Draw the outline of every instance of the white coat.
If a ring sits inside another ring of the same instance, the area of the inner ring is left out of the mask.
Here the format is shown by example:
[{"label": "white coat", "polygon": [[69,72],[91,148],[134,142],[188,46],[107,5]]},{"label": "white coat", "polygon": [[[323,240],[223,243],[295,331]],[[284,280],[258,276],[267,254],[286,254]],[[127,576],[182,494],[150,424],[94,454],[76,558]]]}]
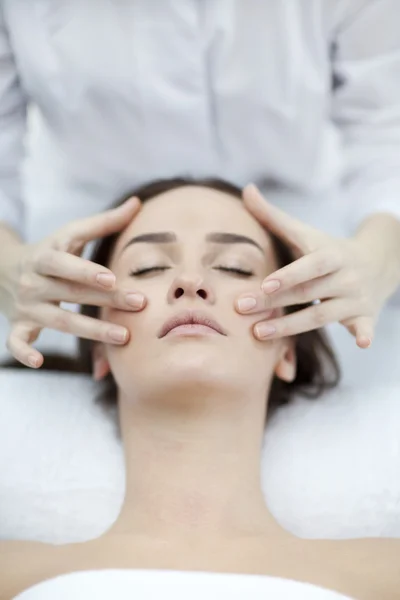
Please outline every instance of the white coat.
[{"label": "white coat", "polygon": [[150,179],[182,175],[222,177],[240,185],[253,181],[264,190],[273,185],[322,197],[326,190],[337,190],[337,203],[345,203],[355,224],[372,211],[390,211],[400,216],[400,0],[0,0],[0,217],[23,233],[27,191],[22,184],[21,168],[25,154],[26,108],[31,101],[40,111],[40,134],[30,159],[43,202],[55,210],[74,204],[86,205],[88,213],[102,210],[121,194]]}]

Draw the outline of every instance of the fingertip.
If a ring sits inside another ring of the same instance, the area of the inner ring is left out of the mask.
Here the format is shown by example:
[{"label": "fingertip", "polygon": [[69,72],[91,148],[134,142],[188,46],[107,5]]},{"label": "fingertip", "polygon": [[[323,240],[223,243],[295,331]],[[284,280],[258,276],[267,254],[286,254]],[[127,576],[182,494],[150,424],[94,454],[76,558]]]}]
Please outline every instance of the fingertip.
[{"label": "fingertip", "polygon": [[242,191],[243,198],[254,195],[257,191],[257,189],[254,183],[251,182],[246,185],[245,186]]},{"label": "fingertip", "polygon": [[372,344],[372,339],[369,337],[363,336],[361,336],[356,338],[356,342],[359,348],[360,347],[362,349],[368,349]]},{"label": "fingertip", "polygon": [[241,297],[236,300],[235,305],[238,311],[243,312],[248,312],[254,310],[257,306],[257,302],[256,298],[249,296],[244,296],[246,297]]},{"label": "fingertip", "polygon": [[129,209],[138,208],[140,205],[140,201],[138,197],[137,196],[133,196],[129,198],[120,206],[120,208],[122,207],[125,209]]},{"label": "fingertip", "polygon": [[147,300],[145,296],[142,294],[135,292],[133,293],[128,293],[126,297],[126,299],[129,305],[134,309],[138,311],[142,310],[145,308]]},{"label": "fingertip", "polygon": [[28,362],[30,367],[36,369],[40,368],[43,364],[44,360],[43,356],[40,354],[36,354],[34,355],[30,355],[29,359],[28,357]]},{"label": "fingertip", "polygon": [[130,215],[132,211],[140,209],[140,201],[137,196],[133,196],[118,205],[111,208],[108,212],[115,213],[115,214],[126,213]]}]

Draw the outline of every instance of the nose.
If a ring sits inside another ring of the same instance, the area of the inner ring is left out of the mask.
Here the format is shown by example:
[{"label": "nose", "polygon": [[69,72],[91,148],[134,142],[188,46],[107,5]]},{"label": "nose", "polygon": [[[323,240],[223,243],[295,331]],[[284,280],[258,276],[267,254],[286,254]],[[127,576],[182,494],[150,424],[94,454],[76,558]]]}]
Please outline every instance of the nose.
[{"label": "nose", "polygon": [[168,293],[168,302],[172,303],[181,298],[184,298],[192,300],[197,299],[201,299],[209,304],[213,304],[215,301],[215,294],[210,284],[206,281],[204,277],[197,273],[190,274],[186,273],[177,276],[172,283]]}]

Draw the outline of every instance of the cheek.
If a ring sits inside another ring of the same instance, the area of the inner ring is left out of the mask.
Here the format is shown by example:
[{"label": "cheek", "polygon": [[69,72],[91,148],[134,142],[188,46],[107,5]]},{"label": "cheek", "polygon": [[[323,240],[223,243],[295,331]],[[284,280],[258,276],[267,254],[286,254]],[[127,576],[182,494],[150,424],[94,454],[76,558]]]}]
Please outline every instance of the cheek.
[{"label": "cheek", "polygon": [[125,311],[117,309],[109,308],[107,307],[102,310],[100,316],[101,320],[128,328],[131,331],[133,324],[138,321],[138,315],[141,313],[136,313],[132,311]]}]

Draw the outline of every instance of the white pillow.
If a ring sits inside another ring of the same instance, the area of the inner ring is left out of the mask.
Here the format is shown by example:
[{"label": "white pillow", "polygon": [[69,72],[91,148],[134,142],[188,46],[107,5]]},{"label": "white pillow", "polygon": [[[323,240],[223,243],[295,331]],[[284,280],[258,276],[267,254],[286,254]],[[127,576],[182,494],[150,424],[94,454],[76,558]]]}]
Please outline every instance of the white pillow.
[{"label": "white pillow", "polygon": [[[109,527],[118,514],[124,495],[124,459],[114,420],[93,402],[94,384],[87,376],[78,375],[2,370],[0,374],[0,539],[28,539],[58,543],[81,541],[97,537]],[[271,421],[266,431],[262,467],[262,477],[267,503],[279,522],[299,537],[327,537],[334,538],[375,536],[400,537],[400,384],[355,390],[345,386],[316,401],[297,399],[292,405],[279,411]]]}]

